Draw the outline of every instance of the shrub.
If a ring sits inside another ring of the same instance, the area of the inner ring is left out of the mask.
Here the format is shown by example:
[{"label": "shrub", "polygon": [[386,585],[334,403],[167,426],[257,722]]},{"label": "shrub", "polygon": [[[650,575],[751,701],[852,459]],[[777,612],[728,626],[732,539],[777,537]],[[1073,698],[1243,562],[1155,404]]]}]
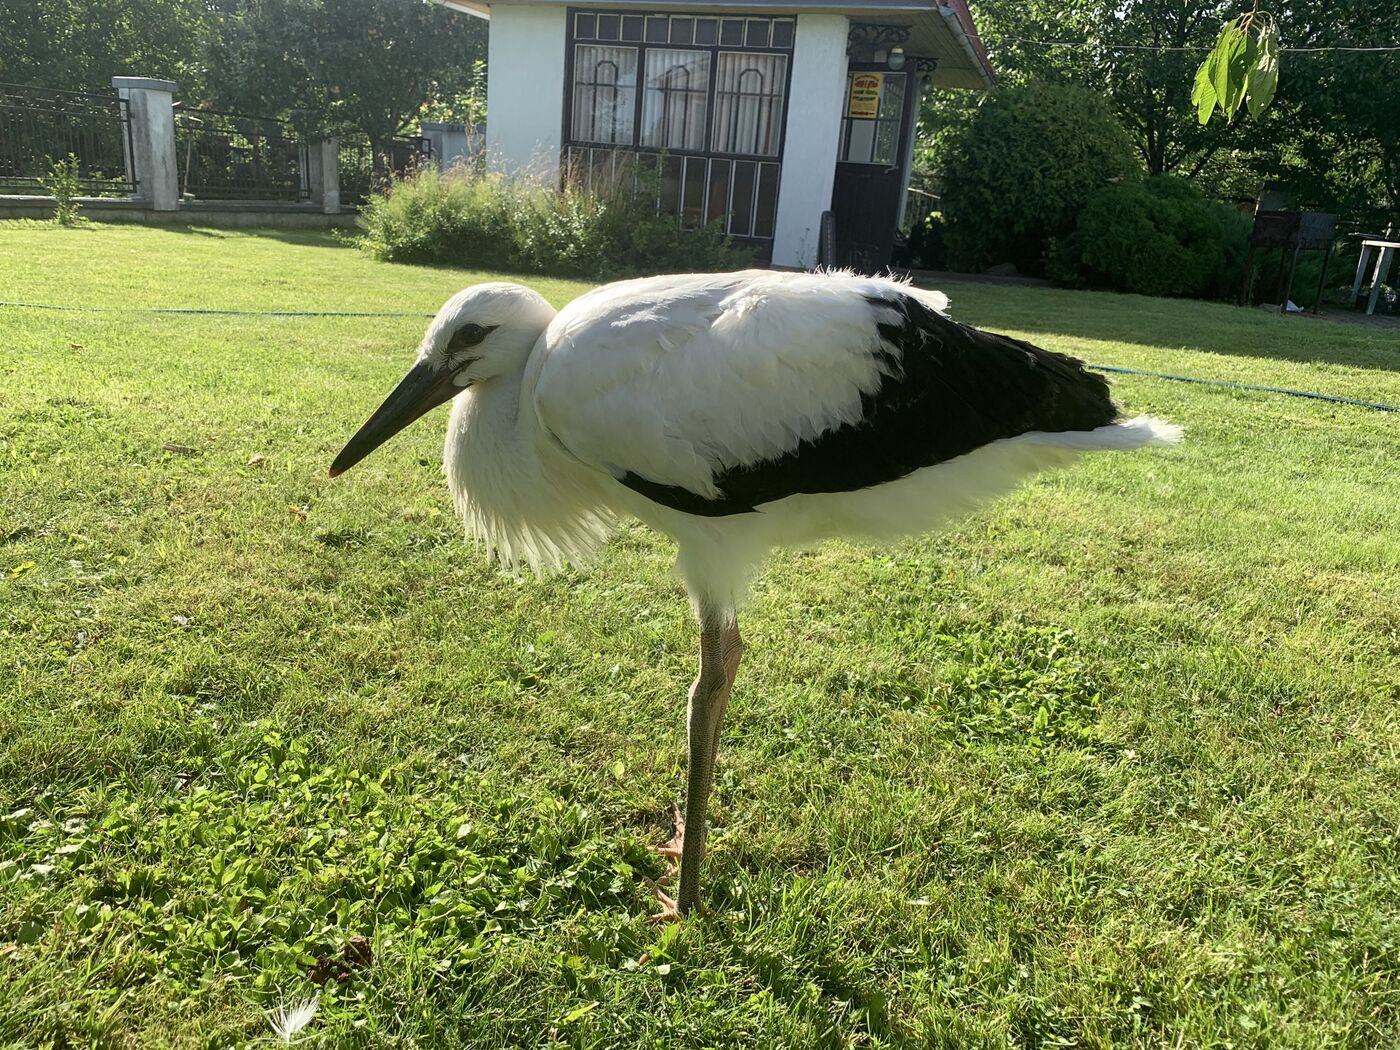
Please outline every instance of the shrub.
[{"label": "shrub", "polygon": [[988,99],[964,127],[950,135],[943,169],[942,208],[947,224],[946,241],[950,265],[973,270],[1009,261],[1025,272],[1042,273],[1045,246],[1052,238],[1069,233],[1084,202],[1096,190],[1115,179],[1134,177],[1140,169],[1128,136],[1100,97],[1079,87],[1043,83],[1007,89]]},{"label": "shrub", "polygon": [[1054,278],[1068,283],[1157,296],[1220,298],[1238,293],[1250,224],[1249,218],[1232,207],[1209,200],[1185,180],[1170,176],[1157,176],[1145,180],[1106,187],[1095,193],[1087,203],[1072,234],[1056,245],[1048,268]]},{"label": "shrub", "polygon": [[905,257],[899,261],[903,264],[928,269],[942,270],[947,264],[947,254],[945,242],[945,227],[941,213],[935,211],[928,214],[923,221],[912,226],[908,234],[905,246]]},{"label": "shrub", "polygon": [[699,228],[684,228],[671,216],[658,214],[653,204],[655,176],[641,176],[638,192],[604,195],[573,189],[556,190],[534,183],[461,169],[443,173],[429,167],[373,196],[361,217],[360,246],[382,260],[402,262],[452,264],[517,272],[604,278],[651,273],[731,269],[748,261],[748,255],[734,248],[717,222]]},{"label": "shrub", "polygon": [[55,199],[54,220],[58,225],[73,226],[80,222],[79,207],[75,199],[80,192],[78,159],[70,152],[66,158],[52,162],[49,173],[40,179],[40,185]]}]

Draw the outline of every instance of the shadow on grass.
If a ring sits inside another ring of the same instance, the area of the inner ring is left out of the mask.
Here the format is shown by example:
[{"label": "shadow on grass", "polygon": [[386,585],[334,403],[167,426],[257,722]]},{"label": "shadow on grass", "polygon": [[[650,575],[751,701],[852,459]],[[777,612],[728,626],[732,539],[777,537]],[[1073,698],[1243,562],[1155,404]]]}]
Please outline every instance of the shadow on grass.
[{"label": "shadow on grass", "polygon": [[182,222],[163,225],[157,228],[174,233],[211,239],[231,239],[251,237],[275,241],[294,246],[325,248],[355,249],[353,238],[359,234],[358,227],[262,227],[212,226],[195,222]]}]

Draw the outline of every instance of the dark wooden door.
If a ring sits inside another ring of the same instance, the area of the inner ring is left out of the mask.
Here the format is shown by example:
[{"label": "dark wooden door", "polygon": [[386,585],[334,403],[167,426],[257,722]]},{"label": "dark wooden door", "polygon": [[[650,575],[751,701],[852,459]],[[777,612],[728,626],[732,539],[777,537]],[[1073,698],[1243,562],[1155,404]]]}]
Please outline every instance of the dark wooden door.
[{"label": "dark wooden door", "polygon": [[906,153],[906,139],[916,94],[912,76],[906,71],[891,71],[883,67],[851,65],[848,75],[848,88],[842,123],[842,135],[834,179],[833,206],[836,263],[870,274],[890,265],[897,224]]}]

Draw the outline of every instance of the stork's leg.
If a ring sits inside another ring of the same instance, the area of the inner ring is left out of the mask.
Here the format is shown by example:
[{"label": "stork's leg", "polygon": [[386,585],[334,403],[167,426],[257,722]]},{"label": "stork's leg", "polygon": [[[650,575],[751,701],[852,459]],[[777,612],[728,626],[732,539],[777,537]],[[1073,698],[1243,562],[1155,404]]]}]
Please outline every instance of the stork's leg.
[{"label": "stork's leg", "polygon": [[734,613],[701,607],[698,612],[700,623],[700,670],[691,688],[688,711],[688,749],[687,790],[684,820],[678,823],[676,836],[662,851],[672,855],[678,845],[680,856],[680,886],[677,900],[673,903],[659,893],[664,909],[661,917],[670,918],[673,912],[684,915],[698,904],[700,865],[704,855],[707,832],[707,811],[715,761],[724,715],[742,654],[742,645]]}]

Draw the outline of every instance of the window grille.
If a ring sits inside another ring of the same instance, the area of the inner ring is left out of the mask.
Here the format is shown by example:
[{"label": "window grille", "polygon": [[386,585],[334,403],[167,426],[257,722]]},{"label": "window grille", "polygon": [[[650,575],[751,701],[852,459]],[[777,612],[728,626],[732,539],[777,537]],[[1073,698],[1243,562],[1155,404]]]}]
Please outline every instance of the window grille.
[{"label": "window grille", "polygon": [[723,52],[719,56],[715,101],[716,116],[712,147],[714,152],[758,156],[776,156],[780,152],[784,94],[786,85],[787,57],[780,55]]},{"label": "window grille", "polygon": [[644,166],[657,172],[658,207],[690,225],[720,220],[734,237],[762,240],[774,236],[795,19],[685,13],[631,13],[570,9],[569,16],[570,96],[565,105],[568,128],[562,176],[571,184],[606,192],[639,185],[637,174]]},{"label": "window grille", "polygon": [[648,50],[640,143],[648,147],[696,151],[703,150],[711,63],[710,52],[702,51],[655,48]]},{"label": "window grille", "polygon": [[638,48],[579,44],[575,50],[571,136],[574,141],[613,144],[632,145]]}]

